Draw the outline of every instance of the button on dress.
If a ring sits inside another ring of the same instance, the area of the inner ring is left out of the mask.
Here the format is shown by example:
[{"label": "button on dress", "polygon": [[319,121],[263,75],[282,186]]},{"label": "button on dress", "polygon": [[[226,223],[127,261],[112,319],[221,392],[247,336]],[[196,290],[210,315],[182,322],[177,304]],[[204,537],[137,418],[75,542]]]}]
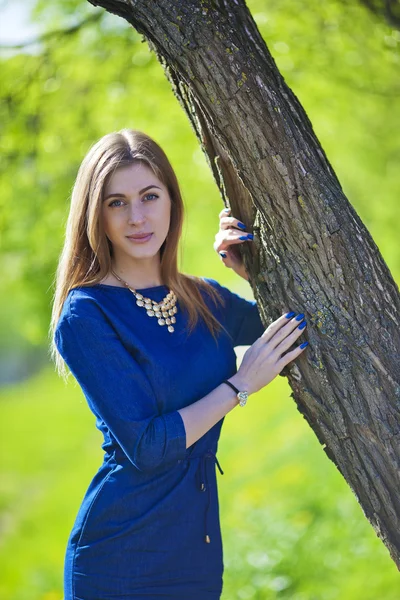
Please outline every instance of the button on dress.
[{"label": "button on dress", "polygon": [[[219,600],[222,591],[224,566],[219,514],[216,470],[224,471],[217,458],[218,441],[224,417],[187,449],[184,422],[178,410],[204,397],[237,371],[234,346],[252,344],[264,331],[256,303],[234,293],[213,279],[202,277],[205,282],[219,290],[225,305],[217,305],[203,289],[201,294],[216,318],[226,328],[218,333],[217,343],[201,318],[190,336],[187,329],[188,316],[177,301],[175,331],[171,333],[136,304],[136,298],[128,288],[103,284],[76,287],[70,291],[64,303],[55,333],[56,346],[81,388],[103,436],[104,460],[85,493],[67,543],[64,566],[64,600]],[[136,290],[153,300],[162,301],[169,289],[162,285]]]}]

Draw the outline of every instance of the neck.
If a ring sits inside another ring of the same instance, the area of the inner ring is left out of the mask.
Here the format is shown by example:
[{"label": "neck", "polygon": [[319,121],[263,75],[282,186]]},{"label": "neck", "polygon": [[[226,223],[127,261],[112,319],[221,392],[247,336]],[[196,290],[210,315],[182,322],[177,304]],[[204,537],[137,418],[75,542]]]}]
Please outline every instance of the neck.
[{"label": "neck", "polygon": [[125,269],[112,266],[111,269],[111,275],[116,279],[122,284],[127,283],[131,288],[136,289],[140,289],[154,287],[158,286],[163,285],[160,274],[154,274],[153,276],[148,272],[138,272],[135,268],[135,271]]}]

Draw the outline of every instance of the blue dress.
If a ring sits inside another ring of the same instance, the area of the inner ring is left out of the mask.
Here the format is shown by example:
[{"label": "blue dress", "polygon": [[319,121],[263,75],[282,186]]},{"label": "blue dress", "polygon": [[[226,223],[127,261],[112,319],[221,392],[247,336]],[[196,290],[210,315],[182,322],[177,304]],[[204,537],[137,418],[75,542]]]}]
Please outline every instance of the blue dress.
[{"label": "blue dress", "polygon": [[[216,305],[205,291],[200,292],[217,319],[228,330],[219,332],[217,344],[201,318],[190,336],[187,331],[188,317],[177,302],[175,331],[171,333],[136,304],[136,298],[129,289],[105,284],[78,287],[69,291],[55,333],[56,346],[79,384],[96,419],[96,426],[103,434],[104,460],[87,489],[68,540],[64,566],[64,600],[153,600],[161,598],[172,600],[219,600],[222,590],[224,569],[216,474],[216,465],[222,471],[216,456],[223,418],[187,449],[184,423],[178,410],[204,397],[237,371],[234,346],[252,344],[264,331],[256,303],[239,296],[210,278],[201,278],[222,293],[226,306]],[[137,290],[154,300],[159,301],[167,294],[167,286],[161,286]]]}]

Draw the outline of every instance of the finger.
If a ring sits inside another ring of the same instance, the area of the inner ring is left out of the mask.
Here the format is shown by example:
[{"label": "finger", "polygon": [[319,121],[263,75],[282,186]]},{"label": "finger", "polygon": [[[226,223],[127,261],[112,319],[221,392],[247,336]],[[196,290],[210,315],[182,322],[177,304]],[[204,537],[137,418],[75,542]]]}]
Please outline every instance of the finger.
[{"label": "finger", "polygon": [[240,230],[246,230],[246,226],[243,222],[233,217],[231,217],[224,216],[220,218],[220,228],[223,229],[236,228]]},{"label": "finger", "polygon": [[248,241],[254,241],[254,236],[250,233],[244,232],[234,229],[228,229],[220,231],[215,237],[215,242],[214,246],[217,251],[224,250],[229,246],[233,244],[239,244]]},{"label": "finger", "polygon": [[[301,321],[303,322],[296,326],[294,330],[277,345],[276,345],[274,349],[278,354],[280,356],[294,344],[297,339],[306,329],[307,325],[306,321]],[[271,343],[274,344],[276,338],[273,338]]]},{"label": "finger", "polygon": [[301,313],[296,318],[296,314],[292,311],[284,314],[275,321],[270,324],[260,337],[264,342],[268,342],[281,330],[283,331],[283,335],[275,340],[277,345],[281,340],[284,337],[299,325],[299,320],[298,318],[301,314],[303,318],[305,314]]},{"label": "finger", "polygon": [[[215,241],[213,245],[214,250],[218,252],[222,251],[226,251],[229,247],[233,248],[238,245],[247,242],[252,242],[254,238],[252,234],[243,233],[236,230],[224,230],[224,233],[219,232],[215,237]],[[239,249],[235,249],[236,253],[240,255]]]},{"label": "finger", "polygon": [[[307,323],[304,319],[305,315],[302,313],[300,313],[280,329],[275,334],[271,339],[271,348],[275,349],[279,346],[284,343],[287,337],[291,340],[285,349],[289,347],[294,341],[298,335],[302,333],[303,329],[305,328],[304,323]],[[282,354],[283,350],[279,353]]]},{"label": "finger", "polygon": [[218,246],[215,246],[216,251],[221,252],[226,256],[221,256],[222,260],[229,256],[229,266],[232,266],[233,269],[235,269],[243,264],[243,259],[240,250],[239,245],[222,246],[221,242]]},{"label": "finger", "polygon": [[225,266],[231,268],[238,265],[240,262],[234,255],[231,251],[227,250],[223,251],[220,251],[219,254],[220,257]]},{"label": "finger", "polygon": [[309,346],[308,342],[303,342],[305,343],[298,346],[293,350],[287,353],[278,360],[276,364],[280,371],[290,362],[292,361],[300,355]]},{"label": "finger", "polygon": [[231,210],[228,206],[228,208],[225,208],[221,210],[218,216],[219,216],[220,219],[223,216],[230,215],[228,214],[232,211]]}]

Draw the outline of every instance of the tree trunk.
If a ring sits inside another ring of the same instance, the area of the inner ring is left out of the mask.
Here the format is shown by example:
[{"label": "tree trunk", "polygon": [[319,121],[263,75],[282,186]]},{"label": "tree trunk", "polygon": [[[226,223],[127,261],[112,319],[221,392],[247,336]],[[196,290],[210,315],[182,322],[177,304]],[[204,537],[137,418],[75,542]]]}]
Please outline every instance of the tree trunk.
[{"label": "tree trunk", "polygon": [[398,289],[373,239],[348,201],[301,105],[280,74],[243,0],[160,0],[154,3],[143,0],[89,1],[123,17],[145,36],[163,66],[176,95],[187,114],[206,155],[225,203],[231,205],[233,214],[248,225],[255,235],[254,242],[241,249],[265,327],[285,311],[300,310],[306,314],[309,349],[285,369],[298,408],[316,434],[326,454],[335,464],[354,492],[366,516],[388,549],[395,563],[400,567],[400,459],[399,296]]}]

